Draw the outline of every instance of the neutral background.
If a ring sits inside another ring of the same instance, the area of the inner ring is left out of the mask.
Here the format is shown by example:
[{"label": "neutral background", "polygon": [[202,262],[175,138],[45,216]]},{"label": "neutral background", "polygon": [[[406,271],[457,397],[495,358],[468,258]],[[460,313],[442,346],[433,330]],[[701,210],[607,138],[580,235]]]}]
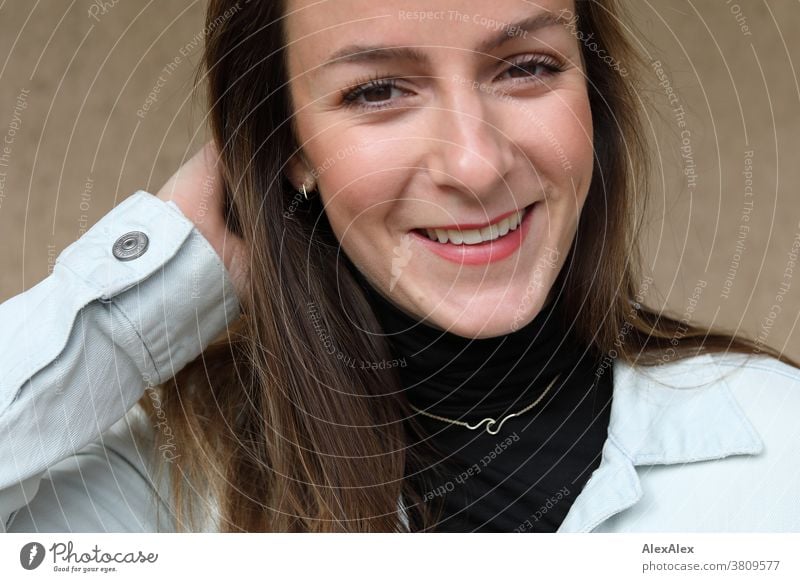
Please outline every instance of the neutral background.
[{"label": "neutral background", "polygon": [[[797,190],[800,177],[800,88],[795,63],[800,64],[800,4],[793,0],[727,2],[723,0],[644,0],[630,3],[639,37],[651,60],[659,60],[668,67],[669,82],[684,108],[696,181],[693,188],[683,172],[690,160],[682,157],[680,130],[654,70],[647,97],[657,105],[651,128],[655,166],[652,203],[643,244],[654,281],[645,302],[684,315],[697,283],[705,284],[690,319],[755,336],[795,358],[800,358],[800,265],[793,267],[791,254],[800,244],[800,201]],[[48,274],[58,253],[119,202],[139,188],[155,193],[172,172],[206,140],[201,96],[191,97],[192,76],[201,53],[204,2],[106,0],[106,10],[97,8],[102,2],[45,0],[33,2],[0,1],[0,139],[11,138],[10,153],[0,164],[0,301],[26,290]],[[745,151],[752,150],[752,196],[745,197]],[[137,116],[161,75],[163,79],[155,107]],[[163,71],[182,52],[187,55],[174,70]]]}]

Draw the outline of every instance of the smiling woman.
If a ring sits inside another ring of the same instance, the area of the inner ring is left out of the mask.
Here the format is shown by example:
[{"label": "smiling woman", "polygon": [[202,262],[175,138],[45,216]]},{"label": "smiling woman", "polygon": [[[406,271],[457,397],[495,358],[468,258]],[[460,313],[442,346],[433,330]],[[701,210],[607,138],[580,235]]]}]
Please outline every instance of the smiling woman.
[{"label": "smiling woman", "polygon": [[[798,365],[765,345],[668,316],[641,304],[652,279],[642,275],[638,238],[647,197],[648,158],[638,84],[646,66],[628,35],[627,17],[614,0],[501,0],[488,5],[482,0],[279,0],[256,2],[211,0],[207,14],[208,36],[198,82],[207,83],[213,143],[189,163],[193,178],[170,201],[202,231],[235,280],[243,318],[168,381],[162,372],[139,403],[155,426],[152,457],[171,455],[157,468],[168,475],[172,527],[179,530],[302,532],[726,530],[800,529],[800,510],[787,493],[797,490],[800,459],[785,443],[797,442]],[[219,156],[221,212],[207,216],[191,198],[204,188],[209,151]],[[186,320],[221,317],[219,306],[183,306]],[[141,257],[141,239],[130,235],[121,262]],[[221,282],[197,270],[193,289]],[[166,370],[168,358],[149,347],[148,355]],[[174,340],[151,332],[156,347]],[[771,508],[753,506],[751,499],[771,499]],[[240,250],[222,244],[231,233]]]},{"label": "smiling woman", "polygon": [[[549,531],[593,528],[601,477],[615,457],[605,436],[614,432],[632,370],[685,358],[710,366],[698,353],[773,351],[714,330],[691,326],[644,307],[639,300],[650,280],[640,275],[635,208],[646,201],[647,150],[640,125],[634,74],[644,66],[625,34],[624,16],[614,1],[505,1],[492,4],[492,27],[478,17],[487,10],[481,1],[387,3],[362,0],[327,2],[290,0],[253,3],[210,35],[204,61],[215,141],[220,144],[231,226],[256,252],[247,292],[243,294],[244,332],[236,341],[213,346],[164,391],[163,402],[185,450],[198,452],[173,469],[222,498],[222,528],[234,531],[469,531]],[[513,411],[507,434],[560,375],[566,380],[515,450],[480,466],[497,442],[480,441],[464,428],[456,437],[444,430]],[[288,218],[284,215],[298,189],[316,194]],[[532,521],[567,484],[573,489],[543,519]],[[186,482],[175,473],[173,495],[191,507]],[[408,367],[349,366],[347,362],[407,361]],[[230,8],[231,2],[211,1],[208,21]],[[625,65],[625,75],[607,63],[607,54]],[[612,382],[616,409],[607,433]],[[322,326],[335,355],[317,337]],[[394,510],[399,496],[407,511],[399,516]]]}]

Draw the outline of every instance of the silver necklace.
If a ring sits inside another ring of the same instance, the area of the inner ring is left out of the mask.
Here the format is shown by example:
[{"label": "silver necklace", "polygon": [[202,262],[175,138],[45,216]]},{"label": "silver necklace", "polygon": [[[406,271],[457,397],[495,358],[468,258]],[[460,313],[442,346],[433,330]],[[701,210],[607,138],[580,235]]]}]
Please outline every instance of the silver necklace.
[{"label": "silver necklace", "polygon": [[[449,419],[423,411],[413,405],[409,405],[415,410],[420,413],[435,419],[457,425],[466,427],[472,430],[478,429],[485,423],[487,423],[485,428],[488,434],[493,435],[497,434],[500,430],[503,424],[510,418],[523,414],[538,404],[544,397],[561,375],[559,373],[550,383],[538,398],[532,403],[518,412],[509,414],[500,421],[488,417],[473,425],[466,422]],[[490,428],[497,424],[496,431]]]}]

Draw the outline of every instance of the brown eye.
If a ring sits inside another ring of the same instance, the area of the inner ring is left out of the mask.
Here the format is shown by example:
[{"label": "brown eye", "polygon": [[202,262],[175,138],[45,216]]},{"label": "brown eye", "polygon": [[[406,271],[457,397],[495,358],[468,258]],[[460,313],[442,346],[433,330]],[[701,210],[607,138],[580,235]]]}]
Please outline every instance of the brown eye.
[{"label": "brown eye", "polygon": [[532,74],[537,77],[546,67],[542,63],[536,62],[531,61],[531,62],[524,63],[516,65],[516,64],[509,69],[509,73],[519,72],[524,75],[528,75]]},{"label": "brown eye", "polygon": [[385,84],[384,85],[376,87],[369,88],[362,92],[361,96],[365,97],[366,102],[374,101],[368,97],[370,96],[377,97],[376,101],[381,101],[387,99],[391,97],[392,87]]},{"label": "brown eye", "polygon": [[564,70],[559,63],[552,59],[544,56],[538,56],[525,59],[512,64],[506,72],[513,78],[531,78],[534,80],[541,80],[546,77],[556,74]]},{"label": "brown eye", "polygon": [[[365,109],[379,109],[391,103],[392,90],[398,87],[396,79],[375,79],[349,90],[343,97],[346,106],[351,107],[359,107]],[[362,102],[357,101],[362,97],[364,98]],[[372,103],[376,105],[366,105]],[[372,99],[368,98],[370,95]]]}]

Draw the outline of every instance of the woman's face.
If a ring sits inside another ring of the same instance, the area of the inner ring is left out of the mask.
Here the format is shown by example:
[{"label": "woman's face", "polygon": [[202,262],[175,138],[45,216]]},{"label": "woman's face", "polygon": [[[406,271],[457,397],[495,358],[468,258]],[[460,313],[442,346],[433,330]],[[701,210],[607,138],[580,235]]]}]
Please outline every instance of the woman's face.
[{"label": "woman's face", "polygon": [[508,333],[530,322],[546,302],[572,242],[591,179],[593,155],[591,115],[579,43],[569,22],[575,12],[572,0],[499,0],[488,4],[483,0],[414,0],[383,2],[372,0],[289,0],[287,18],[289,78],[301,152],[293,158],[289,172],[295,186],[314,177],[328,218],[344,252],[377,290],[401,309],[426,323],[465,337],[482,338]]}]

